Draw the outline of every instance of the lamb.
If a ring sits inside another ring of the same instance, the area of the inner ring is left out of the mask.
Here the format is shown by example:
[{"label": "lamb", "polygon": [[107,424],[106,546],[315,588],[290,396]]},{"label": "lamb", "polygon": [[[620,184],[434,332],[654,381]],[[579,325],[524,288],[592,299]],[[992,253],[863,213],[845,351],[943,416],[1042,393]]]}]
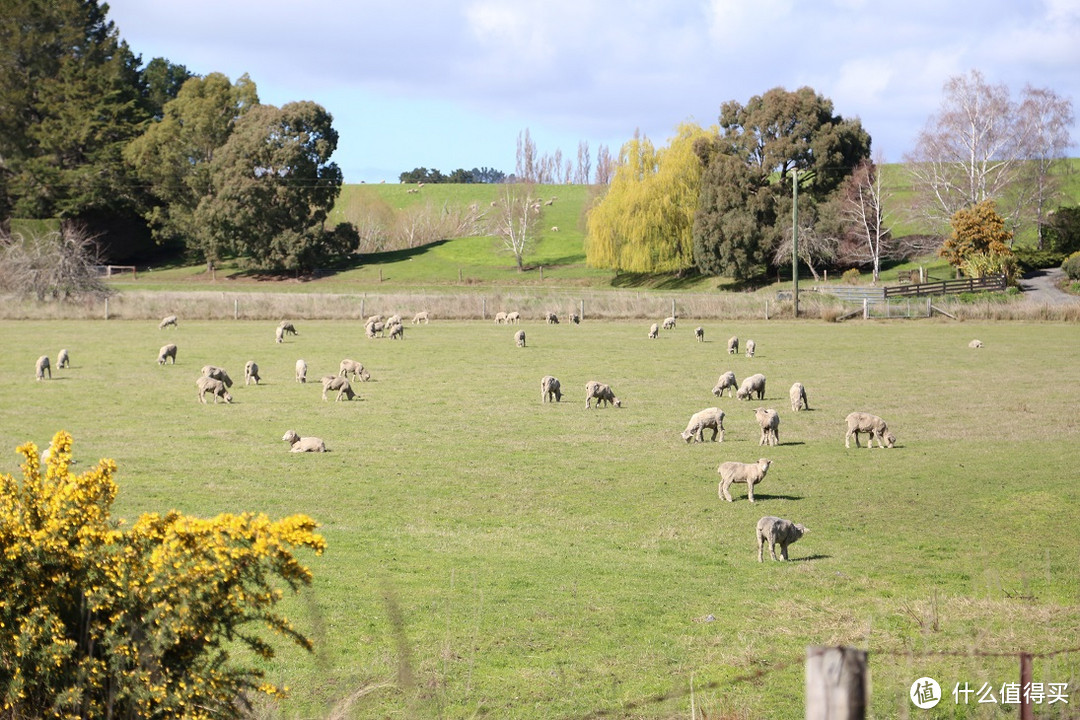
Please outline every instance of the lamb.
[{"label": "lamb", "polygon": [[663,329],[668,330],[676,328],[676,317],[672,316],[665,319],[664,320],[662,325]]},{"label": "lamb", "polygon": [[718,408],[712,407],[700,411],[691,416],[686,428],[681,434],[686,443],[690,443],[693,438],[698,442],[704,442],[704,429],[712,429],[712,441],[716,443],[719,434],[719,441],[723,443],[724,435],[723,420],[725,413]]},{"label": "lamb", "polygon": [[728,354],[733,354],[737,355],[739,352],[739,339],[737,336],[733,336],[727,340],[727,350]]},{"label": "lamb", "polygon": [[775,562],[777,559],[775,547],[778,543],[781,548],[781,561],[788,561],[787,546],[802,538],[810,530],[801,524],[794,524],[788,520],[772,516],[765,516],[760,519],[756,526],[756,536],[759,562],[763,562],[763,549],[766,542],[769,544],[771,557]]},{"label": "lamb", "polygon": [[728,371],[720,376],[712,392],[716,397],[722,397],[724,390],[728,390],[729,397],[733,397],[738,386],[735,375],[733,371]]},{"label": "lamb", "polygon": [[596,405],[599,409],[602,403],[612,404],[616,407],[621,407],[621,402],[613,393],[610,387],[606,384],[595,381],[589,381],[586,385],[586,407],[590,408],[591,400],[595,398],[597,401]]},{"label": "lamb", "polygon": [[846,417],[847,431],[845,438],[845,447],[849,448],[850,437],[854,436],[857,448],[860,447],[859,440],[859,432],[869,434],[868,448],[872,448],[875,436],[880,447],[893,448],[897,439],[888,429],[885,422],[878,416],[863,412],[852,412]]},{"label": "lamb", "polygon": [[747,378],[745,378],[742,384],[736,393],[736,397],[741,400],[749,400],[754,393],[759,400],[763,399],[765,391],[766,379],[763,374],[758,373]]},{"label": "lamb", "polygon": [[514,334],[515,341],[518,347],[526,347],[526,336],[524,330],[519,330]]},{"label": "lamb", "polygon": [[275,339],[276,343],[283,343],[284,335],[284,328],[278,327],[275,332]]},{"label": "lamb", "polygon": [[520,318],[520,313],[517,311],[511,311],[506,314],[505,322],[508,324],[514,324],[519,322]]},{"label": "lamb", "polygon": [[704,342],[704,331],[703,327],[699,326],[694,331],[696,339],[700,342]]},{"label": "lamb", "polygon": [[279,326],[283,335],[288,334],[294,335],[298,335],[298,334],[294,326],[291,322],[282,320]]},{"label": "lamb", "polygon": [[376,321],[368,324],[365,328],[365,332],[368,338],[374,339],[375,338],[384,336],[385,327],[384,323]]},{"label": "lamb", "polygon": [[792,410],[797,412],[803,409],[809,410],[808,402],[806,392],[803,384],[799,382],[795,382],[791,387],[789,391],[789,396],[791,404]]},{"label": "lamb", "polygon": [[223,399],[225,403],[232,403],[232,396],[228,391],[224,382],[218,379],[207,376],[201,376],[195,381],[198,388],[198,399],[204,404],[206,404],[205,395],[208,391],[214,398],[214,403],[217,404],[219,398]]},{"label": "lamb", "polygon": [[225,370],[219,367],[211,365],[207,365],[202,368],[201,373],[204,377],[208,377],[219,380],[224,383],[226,387],[231,387],[233,383]]},{"label": "lamb", "polygon": [[63,368],[70,368],[70,361],[69,354],[67,349],[61,349],[57,356],[57,367],[62,369]]},{"label": "lamb", "polygon": [[653,323],[650,327],[648,335],[649,339],[656,339],[658,336],[658,332],[659,328],[657,323]]},{"label": "lamb", "polygon": [[159,329],[163,329],[169,326],[178,327],[178,319],[176,315],[170,315],[163,318],[159,324]]},{"label": "lamb", "polygon": [[755,408],[755,416],[761,430],[761,436],[759,441],[759,445],[777,445],[779,441],[778,431],[780,420],[778,413],[773,409],[759,408]]},{"label": "lamb", "polygon": [[252,381],[257,385],[260,383],[261,379],[259,375],[259,369],[257,364],[254,361],[248,360],[245,365],[245,387]]},{"label": "lamb", "polygon": [[734,502],[728,490],[733,483],[743,483],[748,485],[748,498],[750,502],[754,502],[753,489],[755,484],[762,482],[771,464],[770,460],[762,458],[755,463],[744,463],[732,461],[722,463],[717,469],[722,479],[719,485],[719,496],[729,502]]},{"label": "lamb", "polygon": [[290,444],[290,452],[328,452],[325,443],[321,438],[315,437],[300,437],[294,430],[289,430],[283,435],[282,440]]},{"label": "lamb", "polygon": [[420,311],[415,314],[412,320],[412,324],[428,324],[429,320],[429,315],[428,311]]},{"label": "lamb", "polygon": [[556,313],[552,312],[546,312],[546,320],[547,324],[559,324],[559,319]]},{"label": "lamb", "polygon": [[561,384],[559,380],[553,376],[547,375],[542,378],[541,383],[541,387],[542,403],[547,402],[561,402]]},{"label": "lamb", "polygon": [[495,314],[494,320],[495,324],[503,324],[507,322],[507,313],[502,311]]},{"label": "lamb", "polygon": [[974,339],[969,342],[968,347],[972,349],[978,349],[983,347],[983,343],[978,339]]},{"label": "lamb", "polygon": [[36,380],[40,381],[40,380],[44,379],[45,374],[48,373],[49,379],[51,379],[51,371],[50,362],[48,356],[42,355],[36,362]]},{"label": "lamb", "polygon": [[755,352],[756,348],[756,344],[754,340],[751,339],[746,341],[746,357],[750,358],[754,357]]},{"label": "lamb", "polygon": [[391,340],[398,339],[404,339],[404,326],[400,323],[396,323],[388,326],[389,336]]},{"label": "lamb", "polygon": [[578,314],[571,311],[568,315],[568,322],[571,324],[580,324],[580,318]]},{"label": "lamb", "polygon": [[167,359],[171,357],[173,365],[176,362],[177,348],[176,344],[166,344],[159,349],[159,354],[157,359],[158,365],[165,365]]},{"label": "lamb", "polygon": [[351,373],[355,379],[358,378],[364,382],[370,380],[370,373],[364,367],[362,363],[346,358],[341,361],[339,368],[339,376],[347,378]]},{"label": "lamb", "polygon": [[327,395],[328,391],[337,391],[337,395],[334,401],[340,401],[343,395],[350,401],[359,396],[355,392],[346,378],[339,376],[331,376],[323,377],[323,390],[322,397],[324,401],[328,399]]},{"label": "lamb", "polygon": [[307,363],[302,359],[297,359],[295,366],[295,381],[301,383],[306,383]]}]

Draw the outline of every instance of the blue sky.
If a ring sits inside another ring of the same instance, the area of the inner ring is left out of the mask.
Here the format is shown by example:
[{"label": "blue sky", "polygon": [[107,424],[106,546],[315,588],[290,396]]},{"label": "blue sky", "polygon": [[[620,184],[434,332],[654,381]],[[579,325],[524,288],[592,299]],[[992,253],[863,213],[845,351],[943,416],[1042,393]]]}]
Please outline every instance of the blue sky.
[{"label": "blue sky", "polygon": [[234,80],[246,71],[257,84],[261,102],[279,105],[296,100],[314,100],[330,110],[341,139],[334,157],[349,182],[396,182],[400,172],[422,166],[443,171],[486,166],[513,173],[518,135],[527,127],[540,152],[576,158],[579,142],[587,141],[593,156],[601,144],[615,154],[638,128],[658,145],[666,144],[681,121],[715,124],[722,102],[743,102],[774,87],[810,87],[832,100],[839,115],[860,118],[887,161],[900,161],[929,117],[940,108],[944,81],[977,68],[991,83],[1005,83],[1017,98],[1025,84],[1049,89],[1080,104],[1080,0],[403,0],[111,0],[109,17],[144,63],[160,55],[198,74],[221,71]]}]

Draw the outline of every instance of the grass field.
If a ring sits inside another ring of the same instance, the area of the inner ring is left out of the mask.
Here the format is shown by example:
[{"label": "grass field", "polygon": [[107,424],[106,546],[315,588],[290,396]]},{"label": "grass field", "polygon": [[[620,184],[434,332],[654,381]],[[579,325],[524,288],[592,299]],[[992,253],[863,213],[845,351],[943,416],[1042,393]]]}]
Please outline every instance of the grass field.
[{"label": "grass field", "polygon": [[[930,674],[950,693],[955,682],[999,684],[1017,679],[1017,658],[978,655],[1075,648],[1080,634],[1080,529],[1076,525],[1080,328],[1076,324],[909,322],[705,322],[706,343],[693,341],[693,318],[649,342],[642,322],[547,326],[527,321],[528,348],[513,347],[513,328],[478,322],[438,322],[407,330],[404,342],[365,339],[359,322],[298,322],[299,336],[274,344],[272,322],[185,322],[171,331],[143,321],[0,321],[0,410],[9,449],[0,471],[18,473],[14,446],[29,438],[43,445],[61,427],[74,433],[76,458],[86,465],[107,456],[119,463],[119,516],[174,508],[203,517],[249,509],[279,516],[302,511],[318,519],[330,546],[325,556],[305,558],[315,572],[314,588],[288,600],[288,614],[317,644],[314,655],[281,644],[269,676],[293,687],[291,700],[259,711],[265,718],[686,718],[692,700],[700,718],[801,718],[805,646],[847,644],[870,650],[873,718],[908,717],[910,682]],[[709,394],[719,373],[767,375],[766,401],[782,415],[779,447],[760,449],[751,404]],[[302,356],[313,378],[335,371],[344,356],[361,360],[374,375],[355,402],[322,402],[318,384],[295,384],[292,365]],[[756,561],[753,526],[766,513],[789,518],[811,528],[786,564]],[[199,405],[193,384],[203,363],[221,364],[237,379],[249,358],[262,367],[263,386],[233,387],[233,405]],[[716,466],[723,460],[753,461],[763,455],[774,462],[752,505],[739,485],[731,505],[718,499]],[[1078,717],[1080,652],[1035,660],[1035,680],[1070,684],[1071,704],[1040,707],[1038,718]],[[899,438],[893,450],[845,450],[843,417],[854,409],[880,414]],[[691,413],[714,404],[726,411],[726,441],[685,446],[679,435]],[[624,407],[585,410],[582,387],[590,378],[610,382]],[[291,455],[279,438],[289,428],[325,438],[332,453]],[[68,347],[74,366],[39,384],[32,379],[34,359]],[[1013,717],[1003,706],[957,707],[950,698],[926,717]],[[566,392],[562,404],[540,405],[539,378],[558,375]],[[758,341],[756,358],[727,356],[723,343],[731,333]],[[811,412],[791,413],[786,390],[797,379],[807,386]],[[179,345],[178,365],[159,367],[153,358],[166,341]],[[973,336],[986,343],[981,351],[966,348]]]}]

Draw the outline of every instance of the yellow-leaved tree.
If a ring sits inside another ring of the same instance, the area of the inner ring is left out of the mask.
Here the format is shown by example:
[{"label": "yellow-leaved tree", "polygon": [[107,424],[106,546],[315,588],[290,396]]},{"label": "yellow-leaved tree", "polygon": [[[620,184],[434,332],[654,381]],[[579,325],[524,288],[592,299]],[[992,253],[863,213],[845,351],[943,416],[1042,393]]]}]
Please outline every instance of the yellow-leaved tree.
[{"label": "yellow-leaved tree", "polygon": [[299,514],[275,522],[260,514],[224,515],[208,520],[187,517],[177,512],[143,515],[128,529],[110,514],[117,490],[114,461],[105,459],[79,476],[71,472],[71,436],[62,430],[54,436],[44,469],[33,442],[16,448],[23,458],[22,479],[0,473],[0,574],[5,586],[0,598],[0,717],[106,718],[110,717],[239,718],[253,692],[277,697],[286,690],[264,681],[262,670],[235,664],[229,647],[238,640],[265,658],[274,652],[267,635],[282,635],[311,650],[311,644],[275,607],[283,595],[280,584],[296,590],[312,581],[311,571],[295,558],[293,550],[306,547],[321,555],[326,546],[313,519]]},{"label": "yellow-leaved tree", "polygon": [[997,213],[994,201],[987,200],[954,212],[951,219],[952,233],[944,242],[938,254],[969,277],[983,277],[991,275],[1003,274],[1010,278],[1015,274],[1016,268],[1015,256],[1010,246],[1014,234],[1006,228],[1004,219]]}]

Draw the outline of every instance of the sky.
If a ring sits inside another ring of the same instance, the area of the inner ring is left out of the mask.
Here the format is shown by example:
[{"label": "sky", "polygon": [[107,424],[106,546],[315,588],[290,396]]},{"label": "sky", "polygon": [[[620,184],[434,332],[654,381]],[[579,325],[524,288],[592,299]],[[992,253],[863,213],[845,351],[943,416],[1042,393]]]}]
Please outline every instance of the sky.
[{"label": "sky", "polygon": [[743,103],[776,87],[794,90],[807,85],[833,102],[837,115],[859,119],[872,138],[874,154],[896,163],[912,150],[918,133],[941,107],[944,83],[977,69],[989,83],[1006,85],[1017,99],[1025,85],[1048,89],[1080,106],[1080,0],[378,0],[110,0],[109,18],[143,63],[161,56],[200,75],[220,71],[234,80],[246,72],[256,83],[261,102],[276,105],[302,100],[314,100],[332,113],[340,141],[333,157],[349,183],[396,181],[401,172],[423,167],[449,173],[458,168],[488,167],[514,173],[519,136],[527,129],[539,152],[576,160],[580,143],[587,142],[593,159],[602,144],[613,154],[638,130],[659,146],[666,145],[681,122],[715,125],[723,102]]}]

